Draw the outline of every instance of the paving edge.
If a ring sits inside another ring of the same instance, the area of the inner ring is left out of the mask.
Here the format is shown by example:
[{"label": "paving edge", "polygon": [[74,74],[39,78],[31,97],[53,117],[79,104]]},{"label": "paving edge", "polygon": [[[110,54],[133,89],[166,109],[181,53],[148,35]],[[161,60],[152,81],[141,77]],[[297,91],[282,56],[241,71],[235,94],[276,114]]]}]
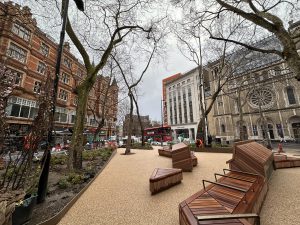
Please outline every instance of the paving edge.
[{"label": "paving edge", "polygon": [[72,198],[72,200],[65,205],[61,211],[60,211],[54,216],[49,219],[38,224],[39,225],[55,225],[59,223],[59,222],[65,215],[68,211],[74,204],[78,199],[87,189],[99,175],[105,168],[111,160],[115,155],[117,153],[117,149],[115,149],[112,153],[110,157],[106,162],[103,167],[99,170],[95,177],[91,180],[89,182],[83,189]]}]

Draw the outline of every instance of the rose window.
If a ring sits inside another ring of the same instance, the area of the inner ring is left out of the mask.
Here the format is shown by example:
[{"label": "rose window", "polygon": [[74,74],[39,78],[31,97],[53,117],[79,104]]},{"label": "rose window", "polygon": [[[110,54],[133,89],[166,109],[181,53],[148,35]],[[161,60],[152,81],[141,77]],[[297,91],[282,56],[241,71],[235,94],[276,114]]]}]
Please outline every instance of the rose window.
[{"label": "rose window", "polygon": [[274,94],[270,89],[266,88],[261,88],[252,90],[249,96],[249,103],[251,107],[255,108],[259,108],[260,105],[262,109],[266,109],[271,107],[274,103]]}]

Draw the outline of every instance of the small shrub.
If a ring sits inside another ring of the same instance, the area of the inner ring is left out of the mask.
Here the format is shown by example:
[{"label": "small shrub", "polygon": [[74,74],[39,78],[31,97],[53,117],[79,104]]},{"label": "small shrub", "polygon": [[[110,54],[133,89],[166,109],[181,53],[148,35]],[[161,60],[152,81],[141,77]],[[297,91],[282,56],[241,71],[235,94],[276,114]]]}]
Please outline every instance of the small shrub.
[{"label": "small shrub", "polygon": [[80,184],[84,182],[84,176],[80,174],[72,173],[67,176],[67,181],[72,184],[74,185],[76,184]]},{"label": "small shrub", "polygon": [[65,165],[67,161],[67,156],[65,155],[54,155],[52,156],[51,157],[51,165]]},{"label": "small shrub", "polygon": [[97,155],[95,152],[95,150],[90,150],[86,151],[83,151],[82,153],[82,157],[84,161],[91,161],[96,159]]},{"label": "small shrub", "polygon": [[58,183],[59,188],[61,189],[65,189],[69,187],[69,185],[68,181],[64,178],[62,179],[60,179]]},{"label": "small shrub", "polygon": [[149,150],[153,150],[153,147],[150,145],[152,144],[146,143],[145,144],[143,147],[141,143],[135,143],[133,144],[132,144],[131,148],[134,149],[140,149]]},{"label": "small shrub", "polygon": [[99,153],[98,153],[102,160],[107,161],[111,155],[112,154],[112,150],[108,148],[103,149],[99,150]]}]

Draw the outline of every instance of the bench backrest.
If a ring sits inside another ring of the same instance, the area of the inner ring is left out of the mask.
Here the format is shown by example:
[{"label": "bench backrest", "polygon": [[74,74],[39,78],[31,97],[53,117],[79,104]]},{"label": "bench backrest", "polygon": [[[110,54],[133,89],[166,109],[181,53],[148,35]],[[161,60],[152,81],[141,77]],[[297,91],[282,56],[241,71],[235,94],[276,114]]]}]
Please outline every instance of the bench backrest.
[{"label": "bench backrest", "polygon": [[239,170],[245,172],[257,173],[269,179],[273,170],[273,155],[272,151],[260,144],[254,141],[244,141],[235,143],[234,149],[233,156],[232,160],[230,160],[229,165],[231,169]]},{"label": "bench backrest", "polygon": [[172,160],[173,168],[179,168],[183,170],[184,171],[192,171],[193,167],[192,158],[190,150],[188,146],[189,145],[187,145],[183,143],[179,143],[172,146]]}]

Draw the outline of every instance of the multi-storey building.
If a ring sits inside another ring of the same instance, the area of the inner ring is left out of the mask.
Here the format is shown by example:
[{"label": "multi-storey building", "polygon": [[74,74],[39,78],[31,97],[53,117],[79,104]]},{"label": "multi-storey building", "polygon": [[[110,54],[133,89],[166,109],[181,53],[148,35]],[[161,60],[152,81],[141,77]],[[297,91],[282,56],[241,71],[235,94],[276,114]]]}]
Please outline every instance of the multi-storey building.
[{"label": "multi-storey building", "polygon": [[[37,97],[41,90],[42,83],[46,80],[47,73],[52,73],[55,67],[58,45],[51,37],[40,30],[28,7],[21,7],[17,4],[10,2],[0,3],[0,62],[12,70],[17,76],[15,82],[17,86],[9,100],[9,104],[7,110],[8,121],[11,133],[20,133],[27,132],[33,119],[36,115],[38,110]],[[84,65],[71,53],[69,44],[65,42],[63,53],[58,91],[57,96],[57,102],[55,120],[55,130],[73,127],[75,121],[77,101],[76,87],[86,75],[86,71]],[[116,81],[104,76],[98,76],[97,80],[89,96],[89,100],[86,121],[86,127],[91,129],[98,126],[97,121],[103,116],[105,117],[106,125],[100,133],[104,136],[110,135],[114,132],[117,110],[118,87]],[[102,106],[106,103],[106,107]]]},{"label": "multi-storey building", "polygon": [[187,138],[191,140],[195,140],[196,136],[198,121],[199,123],[200,118],[199,101],[197,93],[197,71],[198,70],[194,69],[184,74],[179,74],[175,77],[166,78],[163,84],[165,88],[165,96],[166,113],[164,117],[167,121],[167,125],[171,125],[173,139],[177,139],[178,137]]},{"label": "multi-storey building", "polygon": [[[227,66],[229,71],[226,77],[231,77],[219,94],[208,117],[208,127],[210,135],[225,141],[232,141],[236,139],[262,139],[268,137],[272,140],[279,140],[283,139],[300,141],[300,89],[292,73],[284,61],[275,55],[254,52],[244,49],[240,49],[229,56]],[[168,121],[174,132],[181,127],[187,130],[188,124],[192,122],[183,117],[183,111],[189,111],[192,107],[194,116],[196,115],[192,129],[195,129],[201,115],[199,107],[200,101],[200,85],[197,67],[195,69],[166,84],[167,90],[167,115]],[[212,100],[212,95],[216,90],[218,86],[219,66],[218,59],[214,62],[210,63],[205,66],[204,84],[205,88],[205,102],[207,106]],[[184,81],[190,80],[191,91],[194,101],[191,106],[183,103],[185,98],[182,93],[184,89]],[[257,47],[264,47],[281,48],[277,39],[272,36],[262,40],[257,43]],[[289,28],[295,31],[299,24],[294,24]],[[240,131],[240,123],[242,128]]]}]

